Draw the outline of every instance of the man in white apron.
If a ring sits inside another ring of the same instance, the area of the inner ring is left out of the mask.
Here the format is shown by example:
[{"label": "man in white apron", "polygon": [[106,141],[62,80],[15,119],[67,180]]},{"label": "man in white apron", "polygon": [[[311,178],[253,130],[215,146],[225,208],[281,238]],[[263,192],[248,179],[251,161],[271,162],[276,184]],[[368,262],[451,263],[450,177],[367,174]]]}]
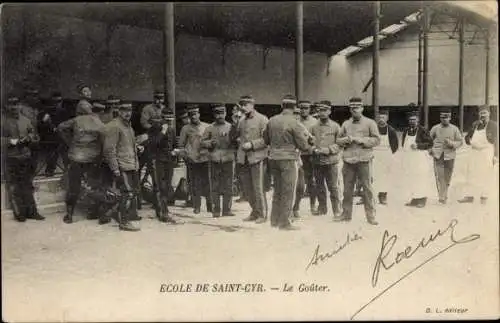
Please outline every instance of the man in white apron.
[{"label": "man in white apron", "polygon": [[433,143],[428,131],[422,126],[419,123],[418,111],[413,111],[408,114],[408,122],[409,126],[403,131],[402,140],[401,169],[403,170],[404,182],[409,184],[407,185],[410,201],[405,206],[422,208],[426,206],[427,197],[435,193],[436,187],[433,172],[432,160],[427,151],[432,147]]},{"label": "man in white apron", "polygon": [[376,119],[380,136],[380,144],[374,147],[374,158],[372,161],[373,171],[373,175],[372,179],[374,187],[374,192],[378,192],[378,200],[380,204],[387,205],[387,199],[388,191],[391,186],[391,174],[394,167],[394,158],[393,154],[399,149],[399,143],[395,129],[387,123],[389,116],[388,110],[380,110]]},{"label": "man in white apron", "polygon": [[497,132],[497,125],[494,121],[490,120],[490,114],[489,107],[485,105],[479,108],[479,120],[475,121],[472,126],[465,139],[466,144],[472,146],[468,158],[468,171],[467,175],[468,191],[469,194],[457,201],[460,203],[472,203],[475,197],[480,197],[481,204],[485,204],[488,197],[488,192],[494,188],[493,177],[494,179],[494,166],[498,159]]}]

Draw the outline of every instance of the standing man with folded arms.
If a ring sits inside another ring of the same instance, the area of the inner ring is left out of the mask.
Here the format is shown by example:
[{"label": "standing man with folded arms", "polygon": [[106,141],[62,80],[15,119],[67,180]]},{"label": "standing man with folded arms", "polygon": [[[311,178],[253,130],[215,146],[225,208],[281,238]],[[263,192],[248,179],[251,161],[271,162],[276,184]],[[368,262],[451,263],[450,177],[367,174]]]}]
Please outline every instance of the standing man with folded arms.
[{"label": "standing man with folded arms", "polygon": [[341,127],[337,143],[344,148],[343,155],[343,167],[342,171],[344,186],[344,196],[342,206],[343,210],[341,216],[334,219],[335,222],[346,221],[350,221],[352,217],[353,197],[356,178],[358,178],[363,190],[364,205],[367,222],[372,225],[377,225],[378,223],[375,218],[376,214],[371,180],[372,178],[371,170],[372,168],[370,164],[373,158],[373,147],[377,146],[380,142],[380,137],[377,125],[375,121],[364,116],[362,113],[364,109],[362,99],[355,97],[349,100],[349,106],[351,114],[351,118],[345,121]]},{"label": "standing man with folded arms", "polygon": [[265,160],[268,156],[268,148],[263,136],[265,130],[269,119],[255,110],[255,99],[250,95],[240,97],[239,104],[245,117],[240,121],[236,136],[239,147],[237,153],[237,163],[240,164],[240,174],[243,188],[252,210],[250,214],[244,221],[255,221],[255,223],[264,223],[267,219],[267,202],[264,190],[264,177],[266,173],[266,167]]}]

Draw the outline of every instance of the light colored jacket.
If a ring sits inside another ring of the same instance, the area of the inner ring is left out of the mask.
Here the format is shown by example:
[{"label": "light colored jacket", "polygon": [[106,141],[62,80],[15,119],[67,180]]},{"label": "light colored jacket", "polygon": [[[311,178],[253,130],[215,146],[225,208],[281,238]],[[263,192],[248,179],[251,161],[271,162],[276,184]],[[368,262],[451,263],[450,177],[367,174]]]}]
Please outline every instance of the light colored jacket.
[{"label": "light colored jacket", "polygon": [[[219,124],[215,122],[209,125],[205,131],[202,139],[201,146],[204,148],[208,149],[210,161],[215,162],[230,162],[234,161],[235,147],[231,137],[232,125],[226,121],[224,124]],[[213,141],[216,145],[211,145]]]},{"label": "light colored jacket", "polygon": [[[377,125],[375,121],[366,117],[362,116],[360,120],[356,121],[352,118],[348,119],[342,124],[337,142],[340,146],[344,147],[343,156],[343,162],[350,163],[366,162],[373,159],[373,147],[374,147],[380,144],[380,137]],[[347,137],[357,137],[364,141],[362,144],[354,143],[347,143]]]},{"label": "light colored jacket", "polygon": [[[256,111],[254,111],[251,116],[246,116],[239,122],[236,135],[239,142],[239,146],[237,152],[237,162],[240,164],[245,164],[247,159],[249,164],[254,164],[259,162],[268,157],[268,148],[264,141],[264,137],[263,136],[268,122],[268,118]],[[243,144],[249,142],[252,144],[252,149],[248,151],[245,151],[241,148]]]},{"label": "light colored jacket", "polygon": [[133,171],[138,169],[139,164],[137,154],[135,142],[135,134],[130,124],[125,122],[119,116],[106,124],[103,154],[111,170]]}]

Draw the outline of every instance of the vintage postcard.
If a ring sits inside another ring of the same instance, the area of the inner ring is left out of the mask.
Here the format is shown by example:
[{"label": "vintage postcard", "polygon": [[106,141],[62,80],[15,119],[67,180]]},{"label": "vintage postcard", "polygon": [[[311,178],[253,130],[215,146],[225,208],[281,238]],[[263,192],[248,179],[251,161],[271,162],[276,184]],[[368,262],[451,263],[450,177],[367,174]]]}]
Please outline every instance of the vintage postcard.
[{"label": "vintage postcard", "polygon": [[465,320],[496,319],[500,317],[498,150],[498,2],[486,1],[405,1],[96,3],[5,3],[1,5],[1,202],[2,319],[8,322],[270,321],[377,320]]}]

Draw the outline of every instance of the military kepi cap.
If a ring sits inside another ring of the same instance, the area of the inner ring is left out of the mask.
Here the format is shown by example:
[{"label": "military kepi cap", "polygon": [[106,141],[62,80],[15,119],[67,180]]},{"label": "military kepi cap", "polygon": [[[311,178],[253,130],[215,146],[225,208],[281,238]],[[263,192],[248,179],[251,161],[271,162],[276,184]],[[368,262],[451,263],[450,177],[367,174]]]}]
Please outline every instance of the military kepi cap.
[{"label": "military kepi cap", "polygon": [[187,117],[188,117],[188,115],[187,111],[183,111],[179,113],[178,117],[179,119],[183,119]]},{"label": "military kepi cap", "polygon": [[310,101],[306,100],[302,100],[298,102],[298,104],[300,108],[309,108],[313,105],[312,104]]},{"label": "military kepi cap", "polygon": [[155,90],[154,93],[154,98],[164,98],[165,96],[164,92],[159,90]]},{"label": "military kepi cap", "polygon": [[12,95],[8,97],[7,102],[12,105],[12,104],[16,104],[19,103],[19,98],[16,96]]},{"label": "military kepi cap", "polygon": [[130,103],[123,103],[119,105],[119,110],[132,110],[132,104]]},{"label": "military kepi cap", "polygon": [[353,97],[349,99],[349,106],[352,107],[363,107],[363,103],[361,98],[357,97]]},{"label": "military kepi cap", "polygon": [[113,95],[109,95],[106,101],[107,104],[118,104],[120,103],[120,99],[117,97]]},{"label": "military kepi cap", "polygon": [[296,104],[297,102],[297,100],[295,96],[291,95],[285,95],[282,100],[282,103],[285,104]]},{"label": "military kepi cap", "polygon": [[451,114],[451,108],[449,107],[442,107],[440,110],[440,115],[443,116],[450,116]]},{"label": "military kepi cap", "polygon": [[324,100],[317,103],[316,102],[316,106],[317,110],[330,110],[331,108],[331,102],[327,100]]},{"label": "military kepi cap", "polygon": [[192,106],[188,106],[187,110],[188,114],[198,113],[199,112],[199,108],[198,105],[190,105]]},{"label": "military kepi cap", "polygon": [[407,112],[407,116],[408,118],[415,117],[419,117],[419,112],[418,110],[415,110]]},{"label": "military kepi cap", "polygon": [[51,97],[52,100],[55,101],[60,101],[62,100],[62,96],[60,92],[52,92]]},{"label": "military kepi cap", "polygon": [[173,120],[175,119],[175,115],[174,115],[173,111],[172,111],[169,109],[163,109],[161,113],[162,117],[165,119],[169,120]]},{"label": "military kepi cap", "polygon": [[246,96],[241,96],[239,100],[240,105],[242,104],[251,103],[255,103],[255,99],[250,95],[244,95]]},{"label": "military kepi cap", "polygon": [[214,114],[218,114],[227,112],[226,111],[226,109],[225,105],[221,104],[219,104],[215,105],[212,109]]},{"label": "military kepi cap", "polygon": [[389,115],[389,110],[387,109],[380,109],[379,111],[379,115]]},{"label": "military kepi cap", "polygon": [[483,111],[485,110],[489,112],[490,110],[490,109],[489,105],[481,105],[480,107],[479,105],[478,111],[481,112],[479,111]]}]

